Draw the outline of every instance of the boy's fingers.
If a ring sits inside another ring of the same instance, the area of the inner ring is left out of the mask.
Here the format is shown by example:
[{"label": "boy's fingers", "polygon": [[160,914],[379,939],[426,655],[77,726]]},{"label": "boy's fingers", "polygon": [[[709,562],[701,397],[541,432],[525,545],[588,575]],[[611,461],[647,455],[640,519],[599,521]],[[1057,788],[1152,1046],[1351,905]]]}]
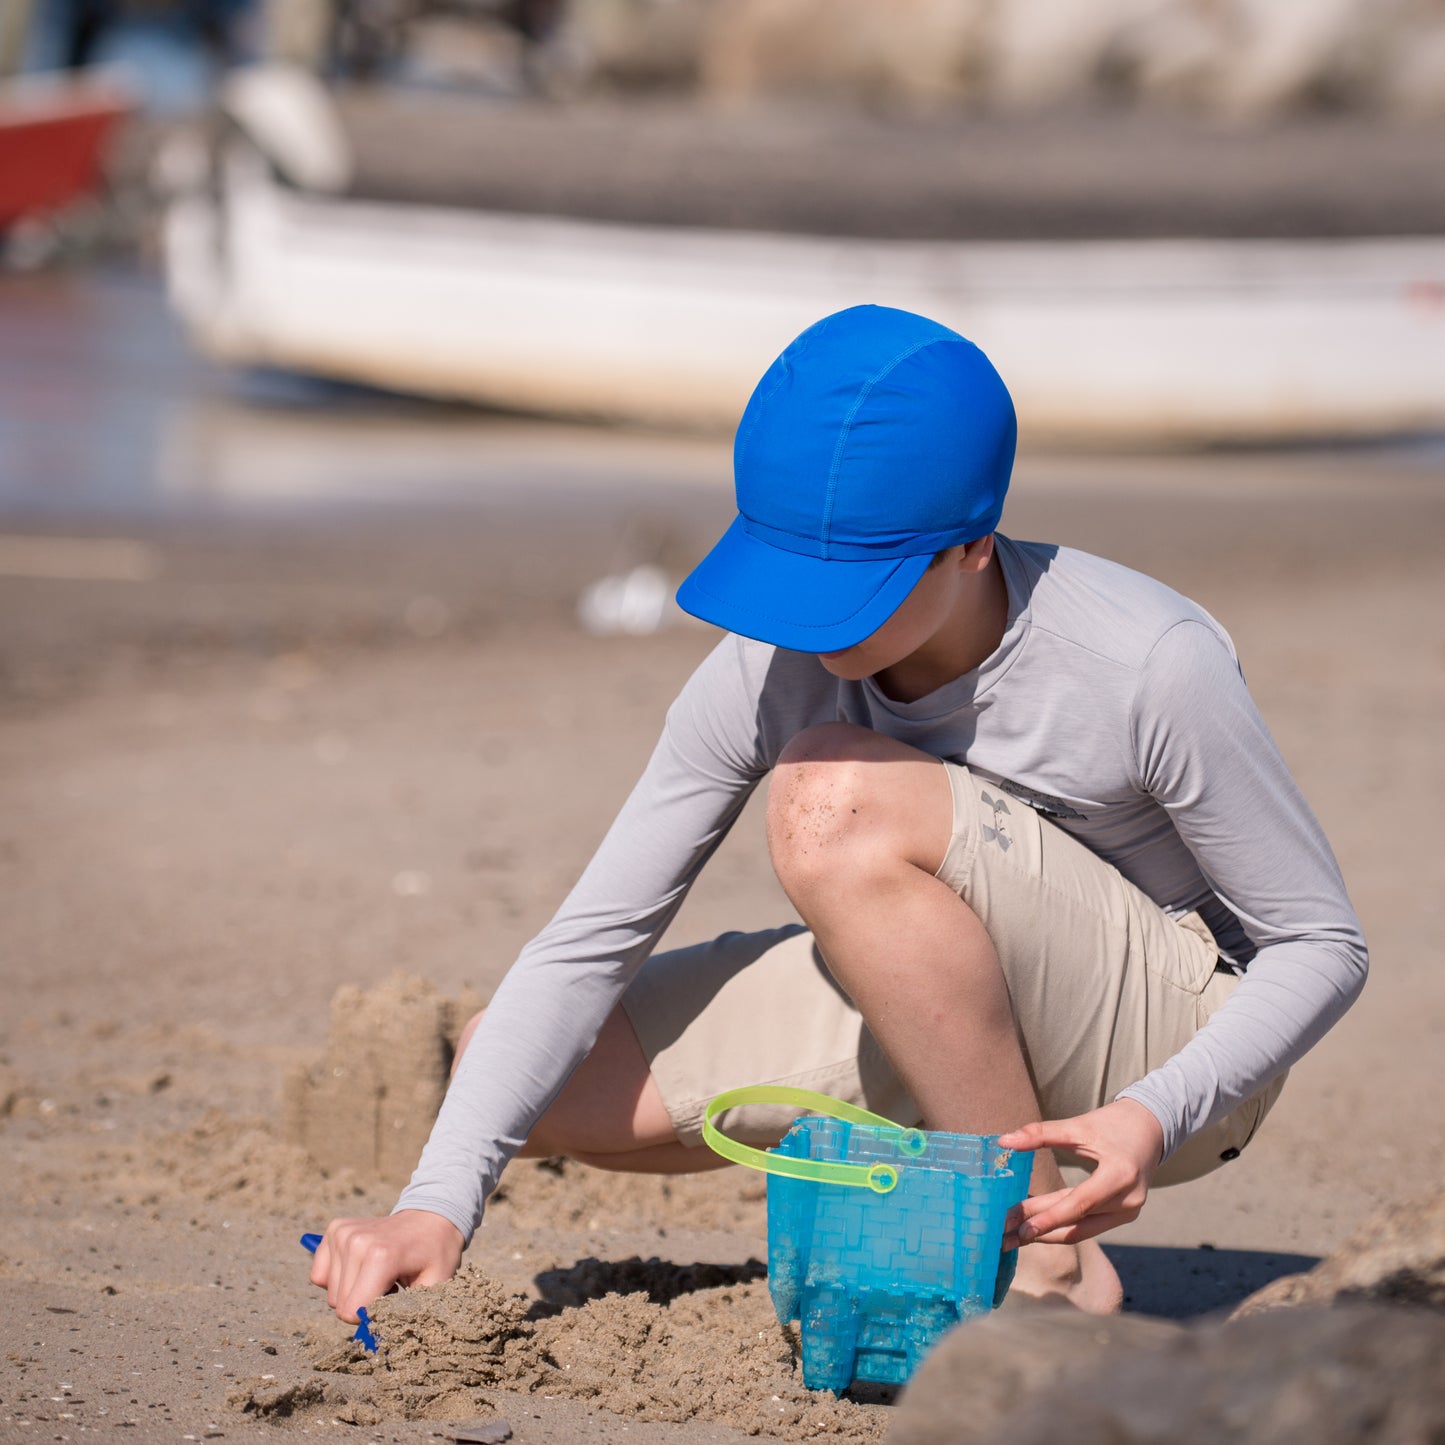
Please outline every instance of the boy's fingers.
[{"label": "boy's fingers", "polygon": [[1033,1241],[1032,1236],[1027,1240],[1020,1238],[1021,1227],[1043,1213],[1058,1206],[1075,1191],[1068,1187],[1048,1193],[1030,1196],[1012,1209],[1006,1219],[1003,1248],[1012,1249]]},{"label": "boy's fingers", "polygon": [[372,1240],[362,1243],[352,1251],[354,1257],[344,1287],[339,1291],[335,1309],[339,1317],[351,1323],[359,1322],[357,1307],[370,1305],[389,1290],[398,1277],[392,1250]]},{"label": "boy's fingers", "polygon": [[1029,1196],[1017,1207],[1018,1223],[1024,1223],[1057,1204],[1073,1193],[1073,1189],[1068,1187],[1048,1193]]},{"label": "boy's fingers", "polygon": [[330,1251],[327,1239],[324,1237],[318,1245],[313,1255],[309,1276],[309,1282],[317,1286],[326,1287],[330,1265]]},{"label": "boy's fingers", "polygon": [[999,1136],[999,1143],[1001,1147],[1016,1150],[1028,1150],[1036,1147],[1035,1140],[1036,1132],[1042,1127],[1037,1123],[1026,1125]]},{"label": "boy's fingers", "polygon": [[1054,1197],[1051,1203],[1028,1214],[1020,1230],[1020,1238],[1025,1243],[1033,1242],[1055,1230],[1076,1224],[1100,1206],[1117,1204],[1119,1195],[1125,1191],[1118,1187],[1118,1181],[1100,1179],[1097,1172],[1074,1188]]},{"label": "boy's fingers", "polygon": [[1031,1239],[1028,1243],[1077,1243],[1108,1231],[1137,1218],[1140,1211],[1136,1207],[1092,1213],[1075,1224],[1053,1230]]},{"label": "boy's fingers", "polygon": [[1075,1120],[1035,1122],[998,1137],[1001,1147],[1018,1150],[1033,1150],[1058,1147],[1071,1148],[1081,1142]]},{"label": "boy's fingers", "polygon": [[343,1296],[341,1306],[337,1311],[339,1317],[350,1323],[359,1323],[358,1309],[362,1307],[369,1308],[380,1298],[389,1292],[398,1281],[389,1260],[370,1260],[358,1273],[351,1289]]}]

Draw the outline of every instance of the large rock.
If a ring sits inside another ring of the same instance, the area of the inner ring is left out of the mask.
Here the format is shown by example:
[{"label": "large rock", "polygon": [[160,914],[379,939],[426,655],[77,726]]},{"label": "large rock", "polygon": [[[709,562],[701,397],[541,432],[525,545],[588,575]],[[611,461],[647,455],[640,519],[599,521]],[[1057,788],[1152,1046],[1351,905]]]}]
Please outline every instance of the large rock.
[{"label": "large rock", "polygon": [[[1265,1315],[1189,1331],[1164,1346],[1123,1361],[1105,1360],[1098,1367],[1073,1372],[1002,1420],[989,1440],[1001,1445],[1053,1445],[1062,1437],[1072,1445],[1283,1445],[1408,1445],[1445,1438],[1445,1319],[1428,1310],[1367,1304]],[[961,1415],[967,1405],[956,1397],[955,1410]]]},{"label": "large rock", "polygon": [[1072,1376],[1164,1347],[1185,1335],[1182,1326],[1138,1315],[1088,1316],[1066,1305],[1051,1306],[1013,1297],[1002,1312],[955,1327],[931,1352],[902,1396],[888,1437],[889,1445],[964,1445],[993,1439],[1000,1422],[1032,1395]]},{"label": "large rock", "polygon": [[962,1326],[944,1338],[903,1396],[889,1445],[1051,1445],[1065,1432],[1071,1445],[1311,1441],[1311,1445],[1383,1445],[1445,1438],[1445,1197],[1437,1192],[1385,1209],[1313,1271],[1276,1281],[1246,1301],[1229,1321],[1187,1329],[1136,1316],[1099,1319],[1037,1305]]},{"label": "large rock", "polygon": [[1141,100],[1160,100],[1176,108],[1197,108],[1206,104],[1218,86],[1219,73],[1230,61],[1232,38],[1220,10],[1173,3],[1133,19],[1114,36],[1108,53],[1103,57],[1103,82],[1107,88]]},{"label": "large rock", "polygon": [[1396,37],[1396,45],[1389,65],[1382,79],[1383,101],[1389,109],[1408,117],[1427,120],[1445,117],[1445,13],[1423,20],[1409,32]]},{"label": "large rock", "polygon": [[872,104],[932,107],[969,102],[1027,111],[1129,98],[1253,118],[1313,107],[1380,109],[1427,117],[1445,113],[1445,15],[1438,0],[1016,0],[596,0],[573,0],[559,43],[577,84],[628,89],[691,89],[728,101],[821,99]]},{"label": "large rock", "polygon": [[984,66],[989,97],[1011,108],[1026,110],[1086,101],[1096,94],[1110,58],[1127,32],[1173,8],[1168,0],[1010,0],[994,8],[988,28]]},{"label": "large rock", "polygon": [[1278,1278],[1245,1300],[1233,1314],[1237,1318],[1287,1307],[1328,1305],[1341,1300],[1367,1300],[1424,1305],[1445,1311],[1445,1193],[1437,1191],[1391,1206],[1376,1215],[1339,1248],[1308,1273]]},{"label": "large rock", "polygon": [[728,0],[709,11],[700,66],[702,90],[712,98],[729,101],[802,97],[929,106],[958,101],[976,93],[985,22],[990,12],[988,0],[798,0]]},{"label": "large rock", "polygon": [[562,32],[551,48],[561,50],[560,63],[572,88],[635,90],[690,90],[697,81],[708,0],[569,0]]},{"label": "large rock", "polygon": [[[1219,70],[1216,85],[1216,101],[1230,114],[1258,116],[1299,108],[1308,102],[1358,100],[1373,53],[1371,7],[1358,0],[1230,0],[1228,11],[1233,37],[1230,62]],[[1390,18],[1384,16],[1378,24],[1389,26]]]}]

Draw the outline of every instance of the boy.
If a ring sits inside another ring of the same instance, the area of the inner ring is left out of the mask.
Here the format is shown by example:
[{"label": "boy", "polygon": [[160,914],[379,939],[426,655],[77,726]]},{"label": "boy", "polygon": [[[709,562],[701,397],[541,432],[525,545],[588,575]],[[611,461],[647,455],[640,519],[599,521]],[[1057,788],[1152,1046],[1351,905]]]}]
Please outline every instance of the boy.
[{"label": "boy", "polygon": [[[985,356],[954,332],[908,312],[857,306],[812,326],[769,368],[748,405],[734,443],[739,518],[679,590],[681,605],[730,632],[680,693],[647,769],[579,883],[467,1031],[453,1084],[417,1170],[389,1219],[333,1221],[311,1273],[342,1319],[395,1285],[449,1278],[506,1162],[515,1152],[564,1153],[604,1168],[673,1172],[719,1164],[700,1143],[701,1110],[714,1094],[737,1085],[787,1081],[846,1098],[907,1125],[1004,1135],[1008,1146],[1038,1149],[1030,1195],[1006,1244],[1024,1243],[1014,1287],[1104,1313],[1120,1307],[1120,1282],[1093,1236],[1137,1216],[1151,1185],[1193,1178],[1239,1155],[1274,1102],[1287,1071],[1349,1007],[1365,980],[1366,948],[1331,852],[1250,700],[1227,635],[1205,611],[1152,580],[1095,557],[997,534],[1017,431],[1010,396]],[[773,866],[803,923],[650,957],[653,946],[757,782],[769,772],[768,841]],[[766,1110],[737,1110],[722,1121],[736,1138],[772,1144],[790,1121]],[[1052,1151],[1093,1171],[1065,1189]]]}]

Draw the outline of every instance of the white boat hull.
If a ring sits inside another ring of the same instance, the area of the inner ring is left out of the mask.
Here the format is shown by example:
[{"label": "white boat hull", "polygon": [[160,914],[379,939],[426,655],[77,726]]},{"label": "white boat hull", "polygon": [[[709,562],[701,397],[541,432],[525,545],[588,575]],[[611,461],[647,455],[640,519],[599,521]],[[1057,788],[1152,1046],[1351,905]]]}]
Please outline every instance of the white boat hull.
[{"label": "white boat hull", "polygon": [[1376,436],[1445,428],[1445,241],[921,243],[697,231],[385,204],[318,196],[281,185],[258,153],[238,141],[227,155],[217,191],[178,196],[168,215],[166,249],[173,299],[199,344],[212,355],[527,411],[709,429],[733,426],[759,374],[792,336],[825,313],[866,300],[923,312],[971,337],[989,353],[1014,393],[1025,438],[1100,445],[1193,444]]}]

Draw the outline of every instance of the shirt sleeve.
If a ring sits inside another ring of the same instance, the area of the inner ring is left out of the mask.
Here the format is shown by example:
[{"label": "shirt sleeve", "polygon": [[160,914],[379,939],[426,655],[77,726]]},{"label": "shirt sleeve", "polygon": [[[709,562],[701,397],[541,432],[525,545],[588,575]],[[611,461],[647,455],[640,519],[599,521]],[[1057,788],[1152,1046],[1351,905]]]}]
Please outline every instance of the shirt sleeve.
[{"label": "shirt sleeve", "polygon": [[1177,1055],[1119,1094],[1149,1107],[1164,1129],[1166,1158],[1186,1139],[1246,1101],[1306,1053],[1348,1009],[1363,987],[1367,969],[1366,945],[1333,854],[1255,706],[1227,640],[1203,622],[1177,622],[1155,645],[1141,673],[1131,717],[1135,755],[1142,787],[1166,809],[1209,886],[1235,915],[1257,951],[1232,995]]},{"label": "shirt sleeve", "polygon": [[395,1208],[427,1210],[449,1219],[469,1241],[503,1169],[594,1044],[602,1025],[670,922],[703,865],[727,833],[765,769],[759,754],[757,698],[738,639],[727,637],[700,667],[675,701],[648,766],[576,885],[548,926],[526,946],[498,989],[459,1066],[416,1170]]}]

